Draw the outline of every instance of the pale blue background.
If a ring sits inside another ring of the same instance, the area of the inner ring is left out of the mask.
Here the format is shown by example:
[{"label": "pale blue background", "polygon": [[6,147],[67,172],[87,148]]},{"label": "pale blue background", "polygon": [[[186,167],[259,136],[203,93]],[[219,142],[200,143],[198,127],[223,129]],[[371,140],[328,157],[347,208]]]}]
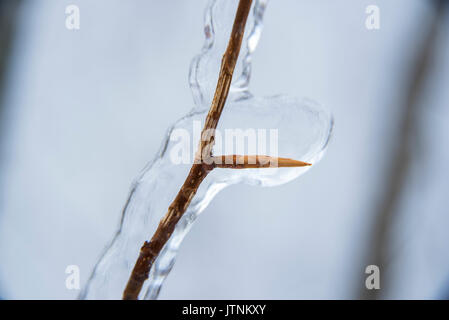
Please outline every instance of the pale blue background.
[{"label": "pale blue background", "polygon": [[[1,149],[0,256],[0,295],[5,298],[75,298],[79,292],[65,289],[66,265],[80,265],[82,284],[86,280],[99,254],[115,229],[132,180],[157,151],[167,127],[193,107],[187,79],[189,62],[202,46],[203,10],[207,1],[30,0],[24,1],[9,71],[2,123],[4,127]],[[313,1],[283,0],[270,2],[266,11],[264,31],[253,64],[252,91],[258,95],[281,93],[312,98],[329,107],[334,112],[336,127],[327,154],[315,168],[296,181],[276,188],[261,188],[239,185],[222,191],[204,212],[183,243],[177,262],[162,291],[161,299],[241,299],[355,298],[363,269],[361,264],[375,207],[385,180],[383,174],[389,160],[390,137],[397,131],[397,106],[401,101],[411,57],[423,30],[423,21],[429,14],[428,2],[417,0],[379,0]],[[448,147],[449,94],[447,88],[449,69],[448,27],[438,36],[442,43],[431,82],[422,102],[426,111],[422,118],[425,155],[421,154],[402,201],[392,257],[393,283],[384,298],[441,298],[449,282]],[[381,8],[381,30],[369,32],[365,27],[365,7],[375,3]],[[65,27],[65,7],[76,3],[81,9],[81,30],[69,32]]]}]

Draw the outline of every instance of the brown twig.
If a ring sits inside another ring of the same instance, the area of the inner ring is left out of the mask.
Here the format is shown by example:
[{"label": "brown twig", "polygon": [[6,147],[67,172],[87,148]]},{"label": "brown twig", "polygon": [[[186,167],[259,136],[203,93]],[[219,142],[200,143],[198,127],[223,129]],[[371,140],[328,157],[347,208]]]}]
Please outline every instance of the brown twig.
[{"label": "brown twig", "polygon": [[[144,282],[148,277],[153,263],[172,234],[177,223],[185,212],[203,180],[213,168],[259,168],[270,167],[272,162],[285,167],[307,166],[311,164],[290,159],[280,158],[273,158],[265,156],[231,156],[234,161],[230,164],[223,163],[226,156],[213,157],[212,153],[215,131],[228,95],[232,77],[239,53],[247,19],[251,6],[252,0],[240,0],[234,22],[228,45],[223,57],[215,94],[202,131],[201,140],[195,161],[184,183],[176,197],[169,207],[168,211],[160,223],[150,242],[146,241],[142,247],[140,253],[123,294],[123,299],[132,300],[137,299]],[[243,161],[240,165],[239,161]]]},{"label": "brown twig", "polygon": [[[123,294],[123,299],[137,299],[144,281],[148,278],[149,272],[154,261],[173,232],[177,223],[186,210],[201,183],[211,169],[202,162],[193,164],[188,176],[176,197],[170,206],[167,213],[160,223],[150,242],[146,241],[142,247],[138,258]],[[247,19],[251,6],[252,0],[240,0],[229,42],[226,50],[222,59],[221,68],[215,93],[202,133],[202,139],[197,157],[201,159],[207,158],[211,156],[214,142],[214,131],[216,128],[228,95],[233,73],[239,53]]]}]

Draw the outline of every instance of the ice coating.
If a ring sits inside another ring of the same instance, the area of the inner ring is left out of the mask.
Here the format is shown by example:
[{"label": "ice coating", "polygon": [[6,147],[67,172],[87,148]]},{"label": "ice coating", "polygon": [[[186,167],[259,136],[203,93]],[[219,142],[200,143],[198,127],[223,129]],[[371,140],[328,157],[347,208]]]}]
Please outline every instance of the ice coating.
[{"label": "ice coating", "polygon": [[[182,128],[193,135],[193,121],[204,121],[213,95],[223,52],[227,43],[238,1],[220,0],[211,0],[206,10],[205,19],[205,31],[206,39],[201,53],[192,60],[189,78],[195,105],[190,113],[175,123],[168,131],[159,152],[153,161],[147,165],[132,185],[129,197],[123,210],[120,226],[111,243],[100,258],[87,284],[80,295],[81,299],[120,299],[143,242],[151,237],[185,179],[190,168],[190,164],[173,164],[170,155],[170,151],[176,142],[169,139],[173,131]],[[282,96],[277,96],[262,98],[253,97],[248,90],[251,67],[251,58],[261,34],[263,13],[267,4],[266,0],[254,1],[251,15],[248,19],[245,38],[235,72],[229,96],[217,129],[222,131],[227,128],[253,129],[257,128],[278,129],[278,152],[280,156],[315,163],[320,159],[327,145],[332,129],[332,115],[313,101]],[[211,172],[201,185],[186,212],[178,223],[173,234],[154,263],[149,278],[145,283],[139,296],[140,299],[156,299],[163,283],[172,268],[181,242],[197,217],[207,206],[216,194],[225,187],[241,182],[253,185],[270,186],[282,184],[295,179],[311,167],[300,168],[258,169],[233,170],[229,169],[216,169]],[[221,154],[220,145],[215,145],[214,154]],[[198,141],[192,141],[196,146]]]},{"label": "ice coating", "polygon": [[[205,23],[204,27],[205,41],[201,53],[193,58],[190,66],[189,79],[190,86],[194,100],[195,106],[194,110],[208,109],[213,97],[218,77],[222,56],[225,51],[229,37],[238,3],[237,1],[210,0],[204,16]],[[251,61],[252,55],[257,47],[262,30],[263,16],[268,0],[256,0],[252,8],[252,12],[248,18],[245,33],[249,35],[243,39],[239,58],[235,70],[228,100],[242,98],[250,95],[248,88],[251,72]]]}]

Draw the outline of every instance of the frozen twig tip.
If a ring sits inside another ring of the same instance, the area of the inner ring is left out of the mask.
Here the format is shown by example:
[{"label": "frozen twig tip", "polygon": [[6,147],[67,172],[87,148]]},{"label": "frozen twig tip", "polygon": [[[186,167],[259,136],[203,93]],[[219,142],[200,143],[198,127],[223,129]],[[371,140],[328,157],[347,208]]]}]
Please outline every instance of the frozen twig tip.
[{"label": "frozen twig tip", "polygon": [[261,168],[270,168],[293,167],[303,167],[310,166],[313,164],[305,162],[288,158],[284,158],[274,157],[262,155],[223,155],[221,156],[216,156],[212,157],[213,167],[218,168],[238,169]]}]

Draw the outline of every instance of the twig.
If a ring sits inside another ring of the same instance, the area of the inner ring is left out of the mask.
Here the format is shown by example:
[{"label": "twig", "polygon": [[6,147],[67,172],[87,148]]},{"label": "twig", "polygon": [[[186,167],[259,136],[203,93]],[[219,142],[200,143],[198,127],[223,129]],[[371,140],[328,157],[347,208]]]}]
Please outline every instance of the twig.
[{"label": "twig", "polygon": [[247,19],[251,6],[252,0],[240,0],[234,22],[228,46],[223,56],[219,77],[214,97],[202,131],[201,140],[194,162],[184,183],[176,197],[169,207],[168,211],[160,223],[150,242],[146,241],[142,247],[140,253],[123,294],[123,299],[130,300],[137,299],[144,282],[148,277],[153,263],[172,234],[177,223],[185,212],[202,182],[210,171],[216,168],[233,168],[237,169],[252,168],[261,168],[273,166],[270,162],[286,167],[306,166],[311,164],[290,159],[280,158],[273,158],[265,156],[231,156],[233,162],[226,165],[225,156],[213,157],[212,153],[215,131],[228,95],[232,77],[239,53]]},{"label": "twig", "polygon": [[[165,216],[161,221],[157,229],[150,242],[146,241],[142,247],[138,258],[123,294],[123,299],[137,299],[144,281],[148,278],[149,272],[154,261],[173,232],[177,223],[186,210],[204,178],[206,177],[211,168],[200,161],[200,163],[193,164],[188,176],[176,197],[170,206]],[[207,158],[211,156],[214,142],[214,131],[218,124],[219,119],[228,95],[233,73],[239,53],[247,19],[251,6],[252,0],[240,0],[235,19],[228,46],[222,60],[221,68],[215,93],[202,133],[202,139],[197,156],[201,159]]]}]

